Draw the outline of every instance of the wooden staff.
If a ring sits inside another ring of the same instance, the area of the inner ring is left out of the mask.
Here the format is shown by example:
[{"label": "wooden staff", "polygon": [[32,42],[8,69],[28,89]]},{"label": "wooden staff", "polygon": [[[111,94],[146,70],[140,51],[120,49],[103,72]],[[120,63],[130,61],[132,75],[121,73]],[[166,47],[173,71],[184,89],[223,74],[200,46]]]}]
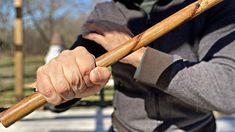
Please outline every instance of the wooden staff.
[{"label": "wooden staff", "polygon": [[[125,43],[119,47],[116,48],[110,51],[96,59],[96,62],[97,66],[102,67],[106,67],[114,63],[119,61],[122,58],[142,47],[145,46],[173,29],[178,26],[187,21],[191,19],[210,8],[219,3],[223,1],[224,0],[198,0],[169,17],[159,23],[148,29],[144,32],[136,36]],[[39,93],[37,92],[27,97],[11,107],[2,113],[1,112],[0,119],[2,124],[6,127],[10,126],[12,124],[30,113],[41,106],[46,103],[46,99]]]},{"label": "wooden staff", "polygon": [[15,73],[15,94],[17,101],[21,100],[23,97],[23,72],[24,74],[23,61],[24,57],[23,56],[23,28],[22,11],[22,0],[14,0],[15,11],[16,15],[14,26],[14,34],[15,52],[15,65],[14,69]]}]

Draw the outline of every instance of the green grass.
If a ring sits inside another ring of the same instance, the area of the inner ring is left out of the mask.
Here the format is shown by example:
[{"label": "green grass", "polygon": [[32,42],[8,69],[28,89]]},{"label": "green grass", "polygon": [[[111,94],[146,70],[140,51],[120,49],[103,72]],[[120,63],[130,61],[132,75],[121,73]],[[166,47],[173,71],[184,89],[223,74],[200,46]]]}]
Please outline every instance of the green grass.
[{"label": "green grass", "polygon": [[[0,61],[0,107],[7,106],[8,106],[16,102],[16,100],[14,94],[14,57],[10,56],[1,56]],[[24,84],[32,82],[35,80],[35,73],[38,67],[44,64],[43,57],[44,56],[28,56],[30,57],[25,57],[24,62]],[[32,93],[33,91],[34,90],[26,89],[24,91],[24,95],[26,96]]]},{"label": "green grass", "polygon": [[[14,95],[14,58],[10,56],[0,56],[0,107],[6,107],[16,103],[16,99]],[[37,68],[44,64],[44,57],[42,56],[26,56],[24,59],[24,83],[26,84],[31,83],[35,81],[35,75]],[[105,100],[112,101],[113,89],[109,87],[110,88],[105,87]],[[97,101],[100,99],[98,95],[100,94],[96,94],[96,95],[88,97],[83,99],[85,101]],[[29,95],[33,93],[33,90],[28,88],[24,88],[24,94],[25,96]]]},{"label": "green grass", "polygon": [[[0,89],[1,91],[5,89],[13,89],[14,85],[14,59],[15,58],[6,56],[7,57],[1,57],[0,60]],[[24,61],[25,66],[24,67],[24,82],[27,83],[33,82],[35,79],[35,73],[38,67],[44,64],[42,56],[29,56],[31,57],[26,57]]]}]

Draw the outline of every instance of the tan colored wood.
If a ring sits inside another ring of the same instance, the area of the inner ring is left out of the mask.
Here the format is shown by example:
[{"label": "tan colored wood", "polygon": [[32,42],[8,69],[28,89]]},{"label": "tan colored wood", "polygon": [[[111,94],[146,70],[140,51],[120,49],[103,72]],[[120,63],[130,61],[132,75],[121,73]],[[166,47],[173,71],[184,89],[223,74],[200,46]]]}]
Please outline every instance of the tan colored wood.
[{"label": "tan colored wood", "polygon": [[17,7],[22,7],[22,3],[23,5],[22,0],[14,0],[14,6]]},{"label": "tan colored wood", "polygon": [[17,100],[21,100],[23,97],[23,72],[24,74],[23,61],[24,57],[23,56],[23,28],[22,11],[22,0],[14,0],[15,9],[16,13],[16,17],[14,27],[14,34],[15,52],[15,65],[14,69],[15,75],[15,95]]},{"label": "tan colored wood", "polygon": [[[33,94],[25,98],[18,103],[14,105],[9,109],[3,112],[3,116],[1,117],[1,121],[5,121],[1,123],[3,124],[7,127],[16,121],[22,118],[41,106],[46,103],[46,101],[44,97],[40,94],[36,92],[36,93]],[[6,115],[8,116],[5,116]]]},{"label": "tan colored wood", "polygon": [[[144,32],[136,36],[125,43],[121,46],[111,51],[110,51],[96,59],[97,66],[101,66],[105,67],[110,65],[118,61],[122,58],[134,51],[142,47],[147,45],[149,43],[165,34],[181,24],[193,18],[211,7],[223,1],[224,0],[199,0],[191,4],[183,9],[176,13],[159,23],[148,29]],[[0,115],[1,117],[0,119],[2,124],[6,127],[10,126],[11,124],[25,116],[37,108],[43,105],[46,101],[43,96],[39,93],[36,92],[36,93],[25,99],[14,105]]]}]

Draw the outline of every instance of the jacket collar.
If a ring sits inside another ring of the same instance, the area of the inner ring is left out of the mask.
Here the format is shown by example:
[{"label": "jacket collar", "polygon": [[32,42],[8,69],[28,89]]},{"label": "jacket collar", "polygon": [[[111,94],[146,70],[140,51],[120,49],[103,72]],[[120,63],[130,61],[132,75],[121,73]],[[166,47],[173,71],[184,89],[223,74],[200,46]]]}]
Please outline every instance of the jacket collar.
[{"label": "jacket collar", "polygon": [[139,5],[139,6],[144,3],[146,2],[150,2],[159,1],[157,0],[115,0],[113,1],[118,1],[124,4],[132,4]]},{"label": "jacket collar", "polygon": [[174,0],[114,0],[116,3],[117,1],[121,3],[127,7],[131,9],[135,9],[139,10],[141,9],[145,11],[147,13],[149,13],[154,5],[156,4],[157,5],[164,6],[168,4]]},{"label": "jacket collar", "polygon": [[162,5],[164,5],[169,3],[174,0],[115,0],[113,1],[118,1],[126,5],[138,5],[139,6],[143,4],[152,2],[156,3],[156,2]]}]

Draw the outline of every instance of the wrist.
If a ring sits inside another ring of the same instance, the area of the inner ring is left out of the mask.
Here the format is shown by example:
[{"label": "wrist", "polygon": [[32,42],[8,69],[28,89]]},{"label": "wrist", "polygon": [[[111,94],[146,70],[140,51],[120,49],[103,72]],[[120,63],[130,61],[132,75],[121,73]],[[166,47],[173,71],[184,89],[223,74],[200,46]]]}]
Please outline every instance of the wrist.
[{"label": "wrist", "polygon": [[135,67],[139,67],[138,66],[140,63],[146,48],[142,48],[138,50],[127,56],[120,61],[123,63],[124,63],[132,65]]},{"label": "wrist", "polygon": [[137,68],[141,62],[143,56],[146,48],[145,49],[144,47],[140,49],[135,52],[134,52],[132,56],[133,56],[133,59],[131,59],[131,63],[129,63]]},{"label": "wrist", "polygon": [[141,61],[143,54],[136,54],[135,59],[132,60],[131,65],[132,65],[137,68],[139,65]]}]

